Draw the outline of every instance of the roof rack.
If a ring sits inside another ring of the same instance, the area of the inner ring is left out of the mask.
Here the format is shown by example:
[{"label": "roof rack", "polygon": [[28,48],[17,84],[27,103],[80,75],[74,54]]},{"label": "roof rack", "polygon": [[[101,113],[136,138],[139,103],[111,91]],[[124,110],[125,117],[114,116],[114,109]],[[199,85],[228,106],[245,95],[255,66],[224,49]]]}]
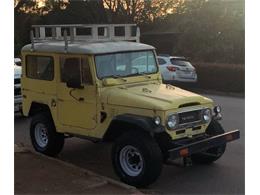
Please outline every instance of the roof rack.
[{"label": "roof rack", "polygon": [[71,24],[69,25],[32,25],[32,33],[31,38],[33,42],[40,42],[56,40],[55,41],[63,40],[66,36],[65,30],[67,33],[67,39],[72,42],[80,40],[81,41],[87,41],[91,42],[102,41],[133,41],[140,42],[140,31],[136,24],[95,24],[91,25],[83,24]]}]

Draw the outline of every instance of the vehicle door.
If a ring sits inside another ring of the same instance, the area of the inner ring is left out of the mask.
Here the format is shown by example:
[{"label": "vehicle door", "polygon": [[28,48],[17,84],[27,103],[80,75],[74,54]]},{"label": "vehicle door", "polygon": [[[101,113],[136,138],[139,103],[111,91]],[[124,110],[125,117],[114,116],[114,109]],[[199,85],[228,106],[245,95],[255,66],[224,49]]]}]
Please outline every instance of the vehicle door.
[{"label": "vehicle door", "polygon": [[[57,85],[58,114],[58,119],[61,124],[66,126],[77,127],[87,129],[91,129],[95,128],[97,119],[96,116],[96,88],[94,84],[93,79],[91,72],[90,65],[90,57],[84,56],[71,56],[65,55],[60,57],[59,63],[60,67],[60,81]],[[82,88],[74,88],[68,87],[67,82],[72,80],[79,80],[81,84]]]}]

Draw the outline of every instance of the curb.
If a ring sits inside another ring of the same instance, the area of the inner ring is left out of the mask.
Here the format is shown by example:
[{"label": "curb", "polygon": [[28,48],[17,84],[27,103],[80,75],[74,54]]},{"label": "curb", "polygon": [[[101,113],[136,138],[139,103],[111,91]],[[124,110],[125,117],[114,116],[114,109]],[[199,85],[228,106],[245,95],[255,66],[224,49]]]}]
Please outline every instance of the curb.
[{"label": "curb", "polygon": [[141,192],[135,187],[107,177],[105,176],[103,176],[91,171],[77,166],[68,162],[64,161],[61,160],[57,158],[53,158],[42,154],[31,150],[23,146],[20,146],[16,144],[14,146],[15,150],[13,151],[16,153],[31,153],[40,156],[49,160],[54,161],[62,165],[64,165],[68,167],[70,167],[79,171],[85,174],[92,176],[98,177],[104,180],[109,184],[120,187],[124,189],[129,190],[131,194],[136,194],[140,195],[144,193]]}]

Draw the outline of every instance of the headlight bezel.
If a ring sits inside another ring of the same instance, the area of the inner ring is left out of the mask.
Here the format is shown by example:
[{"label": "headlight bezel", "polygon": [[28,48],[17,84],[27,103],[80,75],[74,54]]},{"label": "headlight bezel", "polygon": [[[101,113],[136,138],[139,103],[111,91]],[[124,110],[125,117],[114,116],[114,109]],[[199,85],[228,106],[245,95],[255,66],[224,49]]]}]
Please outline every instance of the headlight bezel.
[{"label": "headlight bezel", "polygon": [[[173,113],[175,114],[171,114],[167,117],[166,124],[168,129],[170,130],[174,130],[178,128],[179,119],[178,114],[179,113]],[[175,117],[175,125],[173,126],[169,124],[169,122],[173,122],[169,119],[173,118],[171,117]]]},{"label": "headlight bezel", "polygon": [[[202,121],[206,123],[209,123],[212,119],[212,112],[210,108],[206,108],[202,110]],[[205,117],[206,116],[209,118],[205,119]]]}]

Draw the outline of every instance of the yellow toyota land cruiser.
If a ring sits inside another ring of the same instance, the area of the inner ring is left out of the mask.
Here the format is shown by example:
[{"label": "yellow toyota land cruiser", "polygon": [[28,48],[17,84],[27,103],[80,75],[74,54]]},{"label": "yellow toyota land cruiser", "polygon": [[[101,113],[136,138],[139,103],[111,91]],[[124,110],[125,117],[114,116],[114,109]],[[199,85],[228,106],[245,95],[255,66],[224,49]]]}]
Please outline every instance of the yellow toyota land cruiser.
[{"label": "yellow toyota land cruiser", "polygon": [[175,86],[163,84],[159,70],[154,47],[139,42],[139,28],[133,24],[114,24],[110,25],[33,25],[31,33],[31,43],[22,48],[22,77],[23,115],[32,117],[30,129],[30,133],[32,144],[36,151],[51,156],[55,156],[62,150],[65,138],[74,137],[85,138],[94,141],[113,142],[112,155],[114,170],[123,182],[139,187],[148,185],[154,182],[160,175],[163,163],[169,159],[185,158],[185,162],[204,163],[210,163],[220,158],[225,151],[226,143],[239,138],[239,131],[235,130],[226,133],[218,121],[221,117],[221,110],[219,106],[215,106],[212,100],[179,88]]}]

